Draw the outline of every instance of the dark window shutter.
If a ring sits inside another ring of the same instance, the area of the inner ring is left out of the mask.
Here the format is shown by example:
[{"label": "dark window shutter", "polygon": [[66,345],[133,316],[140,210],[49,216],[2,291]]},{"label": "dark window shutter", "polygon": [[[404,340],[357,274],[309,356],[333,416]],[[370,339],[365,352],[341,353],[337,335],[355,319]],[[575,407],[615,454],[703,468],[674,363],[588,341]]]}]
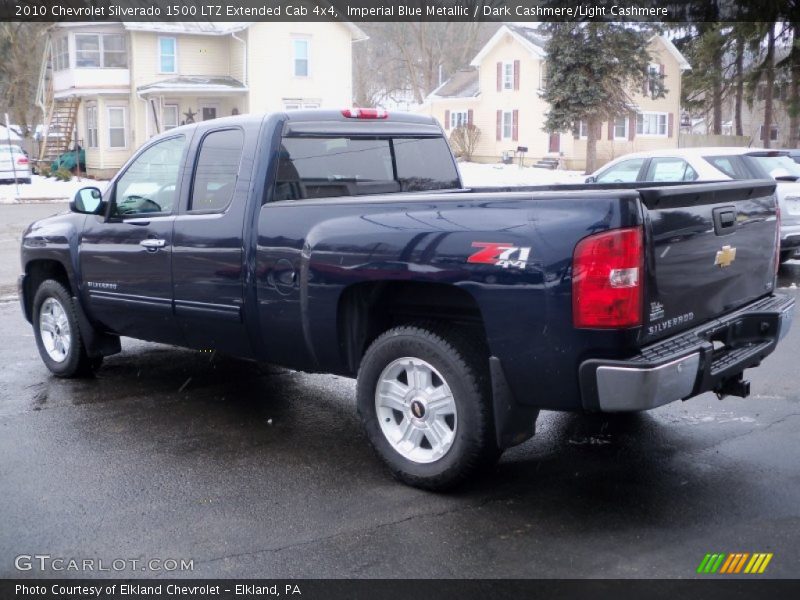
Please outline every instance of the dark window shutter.
[{"label": "dark window shutter", "polygon": [[577,139],[576,140],[580,138],[580,121],[576,121],[574,125],[573,134],[573,139]]},{"label": "dark window shutter", "polygon": [[636,114],[632,114],[629,119],[628,135],[628,139],[633,142],[636,132],[636,125],[637,119]]},{"label": "dark window shutter", "polygon": [[469,109],[468,112],[467,119],[467,123],[470,125],[474,124],[473,123],[473,117],[474,113],[473,109]]},{"label": "dark window shutter", "polygon": [[614,139],[614,129],[615,123],[613,119],[610,119],[608,123],[608,140],[611,141]]},{"label": "dark window shutter", "polygon": [[502,62],[497,62],[497,90],[499,93],[502,89],[502,73],[503,67]]},{"label": "dark window shutter", "polygon": [[444,117],[444,121],[445,121],[444,125],[446,130],[450,129],[450,112],[449,110],[445,110]]},{"label": "dark window shutter", "polygon": [[519,137],[518,133],[519,127],[519,111],[515,109],[512,113],[512,141],[518,141]]},{"label": "dark window shutter", "polygon": [[496,116],[496,140],[501,142],[502,138],[502,111],[497,109]]},{"label": "dark window shutter", "polygon": [[668,116],[668,137],[671,138],[674,136],[674,113],[669,113]]},{"label": "dark window shutter", "polygon": [[513,88],[515,91],[520,89],[520,60],[515,60],[513,66],[514,71],[514,75]]},{"label": "dark window shutter", "polygon": [[662,77],[665,75],[665,66],[664,64],[660,64],[659,67],[659,72]]}]

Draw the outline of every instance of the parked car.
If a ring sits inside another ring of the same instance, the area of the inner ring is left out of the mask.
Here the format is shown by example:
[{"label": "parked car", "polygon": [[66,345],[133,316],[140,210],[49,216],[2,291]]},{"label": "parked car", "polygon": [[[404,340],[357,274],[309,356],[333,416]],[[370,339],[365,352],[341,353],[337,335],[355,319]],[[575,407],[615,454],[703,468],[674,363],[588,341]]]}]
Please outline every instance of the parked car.
[{"label": "parked car", "polygon": [[539,410],[627,412],[645,410],[708,391],[745,397],[750,389],[742,374],[772,353],[791,325],[795,299],[775,293],[779,235],[774,182],[761,180],[680,185],[648,183],[536,187],[506,192],[500,188],[464,189],[442,129],[433,118],[372,110],[312,111],[221,118],[176,128],[147,142],[116,175],[104,194],[91,186],[78,191],[68,213],[34,222],[23,234],[20,299],[44,364],[59,377],[89,373],[120,348],[120,335],[223,353],[298,369],[357,377],[357,407],[369,440],[397,478],[430,490],[450,487],[533,435]]},{"label": "parked car", "polygon": [[14,145],[0,145],[0,183],[18,183],[31,184],[31,174],[29,161],[28,157],[21,147]]},{"label": "parked car", "polygon": [[800,164],[800,149],[781,149],[781,151],[785,152],[791,157],[793,161],[799,164]]},{"label": "parked car", "polygon": [[787,151],[731,147],[700,147],[696,148],[666,149],[628,154],[608,163],[587,178],[586,182],[609,183],[638,182],[715,181],[734,179],[749,179],[771,177],[778,182],[776,194],[781,211],[781,262],[789,260],[800,251],[800,165],[794,162]]}]

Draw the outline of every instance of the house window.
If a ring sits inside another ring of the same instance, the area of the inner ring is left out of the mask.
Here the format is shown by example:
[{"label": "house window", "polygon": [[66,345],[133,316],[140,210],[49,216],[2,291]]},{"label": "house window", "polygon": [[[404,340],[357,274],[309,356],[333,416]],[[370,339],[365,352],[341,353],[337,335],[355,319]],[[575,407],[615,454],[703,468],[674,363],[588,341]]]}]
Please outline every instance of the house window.
[{"label": "house window", "polygon": [[636,134],[644,136],[667,136],[667,113],[662,113],[646,112],[637,114],[637,123]]},{"label": "house window", "polygon": [[513,115],[511,111],[504,111],[502,114],[502,133],[503,139],[512,139],[513,121]]},{"label": "house window", "polygon": [[160,73],[177,73],[177,42],[176,38],[168,37],[158,37],[159,61],[159,69]]},{"label": "house window", "polygon": [[298,103],[285,103],[284,106],[284,110],[297,110],[301,108],[301,105]]},{"label": "house window", "polygon": [[127,60],[126,41],[124,35],[106,35],[101,36],[102,60],[104,68],[127,68]]},{"label": "house window", "polygon": [[628,127],[629,121],[627,117],[617,117],[614,122],[614,139],[622,139],[627,140],[629,136]]},{"label": "house window", "polygon": [[162,109],[163,126],[165,131],[175,128],[179,125],[179,108],[177,104],[165,104]]},{"label": "house window", "polygon": [[126,121],[124,107],[108,107],[107,111],[108,117],[108,136],[110,148],[125,148],[127,144],[126,141],[126,129],[125,125]]},{"label": "house window", "polygon": [[52,53],[53,51],[53,68],[55,72],[69,68],[69,48],[68,39],[65,35],[54,39]]},{"label": "house window", "polygon": [[540,61],[539,86],[539,90],[547,90],[547,63],[544,61]]},{"label": "house window", "polygon": [[97,114],[97,105],[88,105],[86,109],[86,128],[87,132],[86,139],[86,143],[87,147],[92,148],[98,147],[98,137]]},{"label": "house window", "polygon": [[117,34],[75,34],[76,58],[76,68],[127,68],[127,54],[125,36]]},{"label": "house window", "polygon": [[[770,129],[770,133],[769,140],[772,141],[778,141],[778,129],[777,125],[772,125]],[[764,127],[762,124],[759,128],[759,133],[758,138],[763,141],[767,140],[764,135]]]},{"label": "house window", "polygon": [[502,79],[502,88],[505,90],[512,90],[514,81],[514,67],[512,62],[503,62]]},{"label": "house window", "polygon": [[588,122],[582,119],[579,123],[579,137],[582,138],[587,138],[588,136]]},{"label": "house window", "polygon": [[450,116],[450,128],[454,129],[458,127],[465,126],[468,124],[468,111],[451,111]]},{"label": "house window", "polygon": [[101,68],[100,36],[96,34],[75,34],[76,56],[76,68]]},{"label": "house window", "polygon": [[295,77],[307,77],[309,74],[309,41],[305,39],[295,39],[292,41],[293,51],[293,73]]}]

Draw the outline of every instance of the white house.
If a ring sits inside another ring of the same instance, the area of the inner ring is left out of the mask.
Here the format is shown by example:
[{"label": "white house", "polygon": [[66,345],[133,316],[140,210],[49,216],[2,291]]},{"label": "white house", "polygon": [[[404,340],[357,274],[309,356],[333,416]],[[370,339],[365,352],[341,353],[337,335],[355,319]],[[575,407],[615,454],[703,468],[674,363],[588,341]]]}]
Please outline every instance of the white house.
[{"label": "white house", "polygon": [[184,123],[235,114],[300,108],[341,107],[352,105],[352,43],[368,38],[360,28],[348,22],[272,23],[147,22],[105,23],[61,23],[51,30],[41,71],[38,102],[43,111],[46,133],[40,158],[49,159],[77,142],[86,150],[87,172],[100,177],[112,176],[137,147],[152,136]]}]

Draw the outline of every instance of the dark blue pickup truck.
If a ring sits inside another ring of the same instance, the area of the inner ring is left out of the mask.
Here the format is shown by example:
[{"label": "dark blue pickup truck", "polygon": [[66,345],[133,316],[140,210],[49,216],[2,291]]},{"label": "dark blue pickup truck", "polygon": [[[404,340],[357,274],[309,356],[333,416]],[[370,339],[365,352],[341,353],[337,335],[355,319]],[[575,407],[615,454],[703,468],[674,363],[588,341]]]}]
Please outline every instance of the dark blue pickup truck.
[{"label": "dark blue pickup truck", "polygon": [[742,373],[771,353],[790,327],[794,300],[774,293],[778,261],[779,216],[772,182],[748,181],[667,186],[642,184],[463,189],[458,170],[441,128],[430,118],[356,109],[243,116],[178,127],[147,142],[102,193],[91,187],[78,192],[68,213],[36,222],[23,234],[20,296],[43,361],[55,375],[69,377],[90,373],[120,348],[120,335],[222,353],[297,369],[357,377],[357,405],[370,441],[397,478],[433,490],[451,486],[533,434],[539,409],[575,411],[640,411],[706,392],[746,397],[750,388]]}]

